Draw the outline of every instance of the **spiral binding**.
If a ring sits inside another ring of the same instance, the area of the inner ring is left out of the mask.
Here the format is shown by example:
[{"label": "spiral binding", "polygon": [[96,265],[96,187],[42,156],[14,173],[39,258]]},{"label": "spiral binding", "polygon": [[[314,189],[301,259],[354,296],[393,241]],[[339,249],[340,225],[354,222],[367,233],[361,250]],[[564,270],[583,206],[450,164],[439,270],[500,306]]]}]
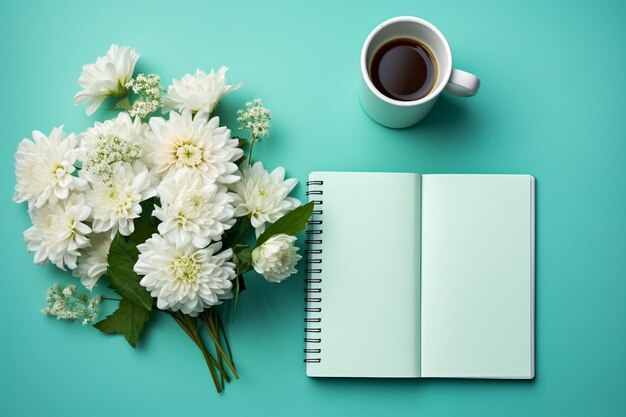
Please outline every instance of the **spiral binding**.
[{"label": "spiral binding", "polygon": [[[305,311],[308,316],[304,319],[305,325],[304,332],[308,335],[303,339],[307,345],[303,352],[308,356],[304,359],[304,363],[321,363],[321,357],[310,357],[310,355],[317,355],[321,354],[321,348],[311,348],[309,344],[317,344],[321,343],[321,335],[322,331],[321,324],[322,318],[313,315],[322,311],[321,307],[314,307],[313,305],[321,303],[322,299],[321,297],[322,289],[320,285],[323,279],[314,275],[322,273],[322,258],[313,258],[313,256],[322,254],[322,249],[314,247],[317,245],[321,245],[323,232],[321,228],[323,220],[316,218],[312,218],[307,222],[306,239],[307,248],[305,252],[307,256],[305,270],[307,277],[305,280],[306,285],[304,299],[306,304]],[[309,188],[306,192],[306,196],[317,196],[315,197],[309,197],[314,204],[313,216],[318,216],[322,214],[323,199],[322,201],[323,190]],[[307,181],[307,187],[323,185],[323,181]]]}]

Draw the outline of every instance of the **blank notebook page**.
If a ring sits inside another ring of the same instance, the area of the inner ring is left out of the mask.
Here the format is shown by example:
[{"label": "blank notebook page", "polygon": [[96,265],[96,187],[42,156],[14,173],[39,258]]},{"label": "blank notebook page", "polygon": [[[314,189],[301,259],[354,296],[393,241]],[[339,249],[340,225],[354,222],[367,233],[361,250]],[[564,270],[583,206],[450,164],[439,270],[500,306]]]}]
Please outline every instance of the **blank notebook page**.
[{"label": "blank notebook page", "polygon": [[321,307],[321,313],[310,313],[310,317],[321,317],[321,322],[311,323],[311,327],[319,324],[320,333],[309,333],[308,337],[321,339],[321,343],[309,343],[306,348],[322,350],[319,354],[308,355],[320,359],[320,363],[307,363],[307,376],[392,377],[418,377],[420,372],[419,302],[420,176],[415,174],[314,172],[309,177],[309,181],[323,181],[323,185],[311,186],[309,190],[323,190],[323,195],[312,195],[313,199],[323,201],[315,209],[323,209],[323,215],[313,215],[313,220],[322,220],[322,235],[310,235],[323,241],[314,247],[322,250],[320,267],[322,272],[309,277],[322,279],[320,295],[321,303],[311,303],[310,307]]},{"label": "blank notebook page", "polygon": [[423,377],[515,378],[534,378],[534,242],[534,178],[526,175],[423,175],[422,180],[422,291],[421,368]]}]

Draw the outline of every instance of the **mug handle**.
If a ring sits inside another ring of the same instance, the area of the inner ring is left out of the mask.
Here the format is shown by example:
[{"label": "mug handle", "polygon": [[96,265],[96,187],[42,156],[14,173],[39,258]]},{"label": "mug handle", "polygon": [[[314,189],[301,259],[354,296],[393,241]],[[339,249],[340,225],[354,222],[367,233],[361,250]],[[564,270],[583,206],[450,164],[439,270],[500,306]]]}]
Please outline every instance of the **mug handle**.
[{"label": "mug handle", "polygon": [[480,85],[480,79],[476,76],[468,72],[453,68],[449,81],[444,90],[446,92],[454,95],[466,97],[474,96],[478,92]]}]

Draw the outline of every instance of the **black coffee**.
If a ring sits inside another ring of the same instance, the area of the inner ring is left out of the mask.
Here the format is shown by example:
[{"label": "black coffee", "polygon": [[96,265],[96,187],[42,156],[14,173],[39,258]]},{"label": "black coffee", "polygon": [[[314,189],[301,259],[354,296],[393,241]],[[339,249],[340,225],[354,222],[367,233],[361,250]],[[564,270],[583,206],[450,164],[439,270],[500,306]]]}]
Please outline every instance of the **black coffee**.
[{"label": "black coffee", "polygon": [[370,77],[375,87],[386,96],[396,100],[405,101],[417,100],[426,96],[434,87],[437,77],[437,65],[432,53],[428,48],[416,40],[405,38],[391,40],[384,44],[374,53],[370,69]]}]

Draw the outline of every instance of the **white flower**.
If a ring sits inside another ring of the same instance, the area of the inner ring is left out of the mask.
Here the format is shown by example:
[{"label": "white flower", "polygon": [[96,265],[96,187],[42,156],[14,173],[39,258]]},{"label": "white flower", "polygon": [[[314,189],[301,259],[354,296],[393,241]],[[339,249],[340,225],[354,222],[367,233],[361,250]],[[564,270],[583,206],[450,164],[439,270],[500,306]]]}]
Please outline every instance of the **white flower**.
[{"label": "white flower", "polygon": [[78,83],[83,90],[76,94],[74,101],[77,105],[87,100],[88,105],[86,111],[87,116],[92,115],[107,97],[112,96],[117,98],[121,98],[127,94],[126,83],[131,79],[136,63],[140,56],[136,51],[128,47],[122,47],[112,44],[106,55],[98,58],[95,63],[84,65]]},{"label": "white flower", "polygon": [[254,269],[265,278],[271,282],[279,283],[292,274],[297,272],[295,266],[302,257],[297,253],[298,249],[294,244],[297,237],[284,234],[279,234],[273,236],[252,251],[252,261]]},{"label": "white flower", "polygon": [[133,103],[129,112],[131,116],[144,118],[155,111],[163,105],[163,100],[160,94],[164,91],[160,85],[160,77],[155,74],[148,74],[147,76],[143,74],[139,74],[136,78],[131,80],[126,84],[126,88],[132,89],[134,93],[138,95],[138,97]]},{"label": "white flower", "polygon": [[72,284],[71,284],[66,287],[66,288],[62,290],[62,294],[66,297],[69,297],[75,294],[76,287]]},{"label": "white flower", "polygon": [[30,207],[41,207],[48,202],[53,205],[59,200],[65,200],[72,190],[85,190],[87,185],[86,181],[72,175],[75,170],[74,164],[79,154],[77,135],[71,134],[65,137],[62,126],[53,129],[48,137],[39,131],[33,131],[32,135],[34,140],[24,139],[20,142],[16,155],[16,184],[13,199],[17,203],[28,201]]},{"label": "white flower", "polygon": [[108,266],[107,258],[112,240],[110,233],[98,233],[90,236],[90,245],[82,250],[77,267],[73,271],[74,276],[80,278],[81,284],[91,291],[99,279],[106,273]]},{"label": "white flower", "polygon": [[147,135],[146,148],[146,158],[156,175],[163,177],[179,170],[185,170],[199,172],[207,181],[228,184],[239,180],[239,176],[234,175],[237,170],[237,166],[234,162],[242,156],[244,152],[238,147],[238,140],[230,138],[230,131],[225,127],[219,127],[219,117],[214,117],[207,121],[207,113],[198,113],[192,118],[191,111],[186,110],[179,114],[171,111],[169,121],[159,117],[150,118],[150,130]]},{"label": "white flower", "polygon": [[114,164],[113,169],[115,173],[110,182],[106,183],[97,182],[92,185],[93,189],[87,192],[87,201],[93,209],[93,230],[98,233],[111,230],[111,237],[119,230],[120,234],[128,237],[134,230],[133,219],[139,217],[142,209],[139,203],[156,195],[156,191],[153,187],[154,179],[142,162],[138,161],[132,165],[124,162]]},{"label": "white flower", "polygon": [[296,179],[284,179],[285,171],[282,167],[276,168],[271,174],[264,169],[261,162],[256,162],[251,168],[248,164],[243,170],[241,181],[234,184],[235,198],[233,203],[236,217],[250,215],[251,223],[256,230],[257,237],[264,231],[266,222],[273,223],[285,214],[300,205],[300,201],[294,198],[287,197],[297,183]]},{"label": "white flower", "polygon": [[239,130],[250,130],[250,139],[254,142],[258,141],[261,137],[269,137],[269,131],[271,116],[270,110],[263,107],[261,99],[254,99],[253,102],[246,102],[246,111],[240,110],[237,113],[238,117],[237,119],[240,124]]},{"label": "white flower", "polygon": [[142,124],[139,118],[132,119],[127,112],[120,112],[117,117],[103,122],[96,122],[95,125],[80,135],[81,143],[81,158],[84,162],[81,174],[91,182],[101,181],[106,183],[110,181],[113,175],[113,164],[120,162],[127,162],[131,164],[142,156],[142,146],[147,125]]},{"label": "white flower", "polygon": [[72,284],[63,289],[57,282],[53,287],[48,290],[46,302],[46,306],[42,309],[42,313],[55,317],[59,320],[66,320],[73,321],[77,319],[82,319],[82,324],[85,325],[92,323],[96,320],[98,313],[98,306],[101,300],[99,295],[93,298],[88,298],[87,294],[80,294],[76,293],[76,286]]},{"label": "white flower", "polygon": [[158,227],[160,233],[174,242],[177,247],[182,247],[190,244],[199,248],[206,247],[212,241],[218,241],[225,230],[229,229],[235,224],[234,209],[231,205],[233,199],[227,192],[226,187],[209,182],[196,173],[187,171],[178,171],[173,175],[169,176],[161,182],[157,188],[157,193],[161,202],[161,207],[156,206],[153,215],[162,221]]},{"label": "white flower", "polygon": [[221,303],[222,299],[231,297],[232,280],[235,276],[235,265],[229,261],[232,256],[232,250],[230,249],[217,253],[221,247],[220,241],[211,245],[204,249],[199,249],[190,245],[179,248],[171,241],[155,233],[151,238],[137,247],[140,252],[138,260],[134,267],[135,272],[144,276],[139,283],[149,290],[152,296],[157,298],[157,307],[162,310],[167,309],[174,311],[180,311],[191,316],[196,316],[206,308]]},{"label": "white flower", "polygon": [[31,208],[29,212],[33,225],[23,233],[29,252],[35,252],[34,263],[45,265],[49,261],[65,271],[65,265],[71,269],[75,269],[77,259],[80,255],[79,250],[89,245],[89,240],[86,236],[93,230],[84,223],[89,217],[91,210],[89,206],[85,204],[85,196],[80,193],[72,193],[70,197],[54,205],[49,204],[39,208]]},{"label": "white flower", "polygon": [[174,79],[168,88],[167,95],[163,100],[164,106],[164,110],[189,110],[195,113],[202,111],[208,113],[212,113],[219,100],[231,92],[240,88],[241,83],[234,85],[227,85],[226,74],[228,68],[223,66],[216,72],[212,69],[209,75],[198,69],[194,75],[188,74],[179,80]]}]

